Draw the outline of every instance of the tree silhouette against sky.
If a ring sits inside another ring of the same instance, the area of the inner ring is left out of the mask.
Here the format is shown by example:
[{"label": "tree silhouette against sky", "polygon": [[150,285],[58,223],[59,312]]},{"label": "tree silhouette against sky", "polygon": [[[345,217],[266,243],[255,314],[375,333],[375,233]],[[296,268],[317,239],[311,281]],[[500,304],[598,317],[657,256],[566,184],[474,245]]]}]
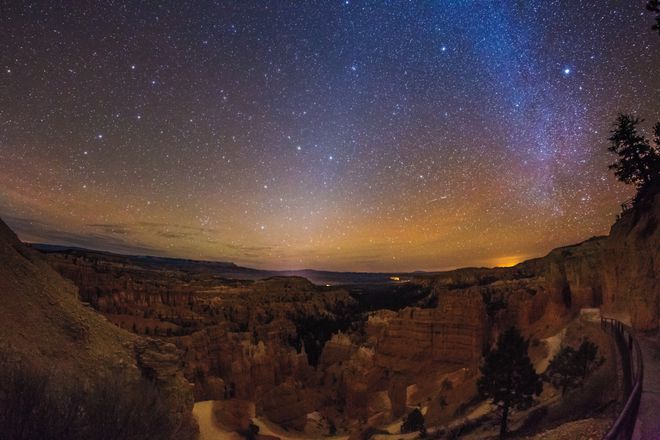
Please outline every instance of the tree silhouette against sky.
[{"label": "tree silhouette against sky", "polygon": [[621,113],[617,118],[609,139],[610,143],[608,150],[618,156],[614,163],[610,165],[618,179],[624,183],[634,185],[639,192],[659,180],[660,172],[660,121],[654,127],[654,138],[652,143],[638,131],[638,125],[643,121],[635,116]]}]

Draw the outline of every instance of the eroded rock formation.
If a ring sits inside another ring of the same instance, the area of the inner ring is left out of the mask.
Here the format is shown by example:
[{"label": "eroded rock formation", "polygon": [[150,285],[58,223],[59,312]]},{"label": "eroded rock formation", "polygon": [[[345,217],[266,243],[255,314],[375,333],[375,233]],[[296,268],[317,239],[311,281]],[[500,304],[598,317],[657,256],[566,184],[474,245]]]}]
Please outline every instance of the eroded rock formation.
[{"label": "eroded rock formation", "polygon": [[[505,328],[514,324],[531,338],[543,338],[553,335],[584,307],[601,307],[607,313],[629,317],[636,328],[647,331],[658,327],[660,293],[656,277],[660,270],[660,245],[657,228],[660,202],[657,189],[646,195],[635,208],[625,212],[613,227],[609,236],[590,239],[577,245],[556,249],[546,256],[525,262],[511,268],[465,269],[430,275],[418,274],[409,282],[423,293],[391,310],[370,310],[359,295],[338,287],[315,286],[301,277],[278,277],[259,280],[229,280],[197,268],[193,271],[171,264],[165,267],[141,264],[138,260],[81,251],[50,252],[47,256],[53,267],[79,285],[81,297],[115,323],[138,334],[149,333],[176,345],[183,352],[185,376],[195,384],[196,399],[233,399],[255,403],[255,412],[289,428],[317,433],[323,427],[348,428],[389,422],[404,414],[408,408],[433,395],[450,374],[455,387],[475,377],[482,354]],[[88,338],[85,323],[62,319],[71,338]],[[74,296],[74,288],[62,287]]]}]

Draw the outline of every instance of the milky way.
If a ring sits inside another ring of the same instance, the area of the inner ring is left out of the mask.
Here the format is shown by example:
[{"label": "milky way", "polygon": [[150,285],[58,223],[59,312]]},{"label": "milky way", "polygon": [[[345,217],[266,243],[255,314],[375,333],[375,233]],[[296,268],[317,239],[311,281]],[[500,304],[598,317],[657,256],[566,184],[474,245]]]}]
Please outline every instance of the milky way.
[{"label": "milky way", "polygon": [[615,181],[608,170],[607,134],[618,111],[634,112],[651,122],[660,119],[660,38],[650,30],[653,20],[641,1],[497,1],[375,2],[345,1],[285,2],[218,2],[97,2],[2,3],[0,18],[0,214],[24,240],[65,244],[122,252],[226,260],[259,267],[358,270],[429,270],[471,265],[507,265],[607,231],[630,189]]}]

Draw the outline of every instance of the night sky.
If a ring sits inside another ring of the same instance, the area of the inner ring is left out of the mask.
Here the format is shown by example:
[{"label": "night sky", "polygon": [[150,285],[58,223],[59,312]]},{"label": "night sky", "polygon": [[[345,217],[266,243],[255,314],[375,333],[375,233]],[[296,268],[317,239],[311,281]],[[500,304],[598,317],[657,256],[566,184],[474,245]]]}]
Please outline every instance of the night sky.
[{"label": "night sky", "polygon": [[378,271],[429,270],[471,265],[507,265],[549,252],[552,248],[607,233],[630,189],[615,181],[606,165],[613,159],[606,151],[608,132],[618,111],[627,111],[647,119],[646,128],[660,118],[660,37],[650,29],[654,19],[641,1],[309,1],[224,1],[220,2],[58,2],[1,2],[0,12],[0,215],[24,240],[73,245],[122,252],[221,260],[265,268],[310,268]]}]

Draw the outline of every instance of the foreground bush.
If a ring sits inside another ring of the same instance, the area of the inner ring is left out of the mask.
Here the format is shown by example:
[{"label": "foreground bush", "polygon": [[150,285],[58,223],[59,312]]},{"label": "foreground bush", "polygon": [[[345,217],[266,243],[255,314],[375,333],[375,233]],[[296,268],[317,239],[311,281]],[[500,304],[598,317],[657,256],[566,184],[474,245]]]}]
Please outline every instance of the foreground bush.
[{"label": "foreground bush", "polygon": [[545,374],[545,379],[551,383],[554,387],[562,390],[562,396],[566,394],[567,390],[582,387],[587,378],[605,362],[605,358],[598,355],[598,345],[585,338],[577,350],[569,346],[563,346],[557,354],[551,361]]},{"label": "foreground bush", "polygon": [[419,409],[416,408],[410,412],[407,417],[405,417],[402,424],[400,428],[401,433],[408,433],[417,431],[424,432],[425,430],[425,421],[423,415]]},{"label": "foreground bush", "polygon": [[171,439],[174,431],[167,408],[154,384],[144,380],[129,383],[121,373],[114,374],[88,387],[78,385],[60,386],[47,375],[11,362],[0,361],[0,440],[6,440],[53,440],[58,439],[79,440],[142,440]]}]

